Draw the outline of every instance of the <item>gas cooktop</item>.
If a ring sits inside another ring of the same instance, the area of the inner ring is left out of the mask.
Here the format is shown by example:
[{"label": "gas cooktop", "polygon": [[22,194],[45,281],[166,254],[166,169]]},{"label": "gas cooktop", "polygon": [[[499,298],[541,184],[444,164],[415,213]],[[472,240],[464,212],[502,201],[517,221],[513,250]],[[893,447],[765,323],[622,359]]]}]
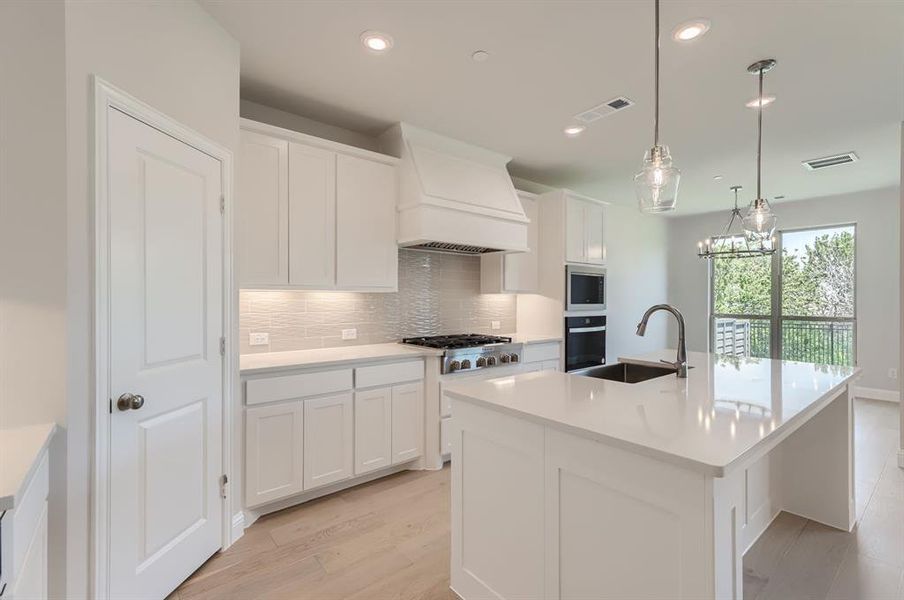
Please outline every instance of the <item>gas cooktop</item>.
[{"label": "gas cooktop", "polygon": [[429,336],[403,338],[402,343],[444,350],[441,366],[442,374],[505,366],[519,363],[523,344],[511,342],[513,338],[480,334],[457,334],[455,335]]},{"label": "gas cooktop", "polygon": [[403,338],[402,343],[440,349],[453,349],[468,348],[488,345],[493,344],[503,344],[512,342],[512,338],[508,337],[496,336],[480,334],[455,334],[451,335],[426,336],[407,338]]}]

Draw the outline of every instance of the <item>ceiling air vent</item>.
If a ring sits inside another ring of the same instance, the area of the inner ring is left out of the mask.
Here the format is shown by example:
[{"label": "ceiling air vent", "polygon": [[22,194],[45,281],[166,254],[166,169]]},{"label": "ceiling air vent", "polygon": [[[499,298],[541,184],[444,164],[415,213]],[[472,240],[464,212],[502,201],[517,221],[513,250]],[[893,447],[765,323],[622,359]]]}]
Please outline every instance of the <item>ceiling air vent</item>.
[{"label": "ceiling air vent", "polygon": [[835,166],[855,162],[858,160],[858,156],[853,152],[848,152],[846,153],[802,161],[803,166],[807,169],[811,171]]},{"label": "ceiling air vent", "polygon": [[610,115],[615,112],[632,106],[635,102],[625,97],[616,97],[605,102],[597,106],[593,107],[574,116],[575,120],[585,124],[589,124]]}]

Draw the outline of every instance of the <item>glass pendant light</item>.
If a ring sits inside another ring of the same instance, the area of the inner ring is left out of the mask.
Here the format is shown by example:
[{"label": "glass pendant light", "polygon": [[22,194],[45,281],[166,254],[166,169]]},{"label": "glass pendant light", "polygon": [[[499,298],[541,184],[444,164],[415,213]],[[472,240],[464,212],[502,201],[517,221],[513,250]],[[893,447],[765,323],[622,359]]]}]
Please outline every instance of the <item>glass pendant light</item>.
[{"label": "glass pendant light", "polygon": [[657,213],[675,210],[677,203],[677,196],[680,177],[680,171],[673,165],[668,146],[659,144],[659,98],[660,76],[660,13],[659,0],[655,0],[655,43],[654,47],[655,63],[654,146],[645,153],[642,169],[634,176],[635,191],[638,199],[640,212]]},{"label": "glass pendant light", "polygon": [[[751,203],[747,212],[742,221],[742,225],[748,241],[755,243],[760,243],[771,239],[775,230],[777,218],[773,212],[769,203],[762,195],[761,190],[762,121],[764,107],[761,100],[760,105],[754,109],[758,111],[757,171],[757,182],[756,197]],[[752,64],[748,68],[748,72],[759,76],[759,99],[763,99],[763,85],[764,73],[772,69],[776,64],[775,59],[765,59]]]}]

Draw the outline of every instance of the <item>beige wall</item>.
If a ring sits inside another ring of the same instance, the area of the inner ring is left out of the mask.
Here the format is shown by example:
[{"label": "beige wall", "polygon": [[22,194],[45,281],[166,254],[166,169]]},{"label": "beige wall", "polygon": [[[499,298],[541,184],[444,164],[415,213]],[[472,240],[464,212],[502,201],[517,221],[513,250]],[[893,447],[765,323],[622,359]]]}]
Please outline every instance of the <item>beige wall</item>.
[{"label": "beige wall", "polygon": [[87,596],[90,427],[94,399],[92,373],[92,288],[93,284],[91,167],[92,161],[92,74],[97,76],[234,152],[238,141],[239,88],[239,45],[196,3],[182,0],[70,1],[66,4],[66,88],[68,96],[67,127],[68,253],[66,267],[68,275],[68,369],[67,373],[69,440],[68,503],[68,594],[75,598]]},{"label": "beige wall", "polygon": [[65,166],[65,80],[64,7],[62,1],[35,2],[14,0],[0,3],[0,197],[0,428],[47,422],[65,423],[66,193]]},{"label": "beige wall", "polygon": [[[898,390],[898,381],[888,377],[888,369],[898,367],[900,352],[898,337],[888,332],[898,331],[900,321],[898,245],[899,241],[899,189],[893,188],[775,204],[779,230],[825,225],[857,223],[857,315],[858,363],[864,370],[859,385],[884,390]],[[723,231],[729,212],[725,211],[675,218],[669,225],[669,299],[685,312],[688,323],[688,349],[706,350],[708,345],[707,333],[708,307],[708,264],[696,256],[696,242]]]}]

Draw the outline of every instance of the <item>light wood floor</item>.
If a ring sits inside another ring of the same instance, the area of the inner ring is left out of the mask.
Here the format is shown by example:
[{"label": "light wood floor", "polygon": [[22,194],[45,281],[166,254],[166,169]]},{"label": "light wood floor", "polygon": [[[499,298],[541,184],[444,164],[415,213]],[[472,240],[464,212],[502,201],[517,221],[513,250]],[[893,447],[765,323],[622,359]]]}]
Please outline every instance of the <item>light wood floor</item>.
[{"label": "light wood floor", "polygon": [[[449,589],[449,468],[433,472],[404,472],[263,517],[230,549],[213,557],[171,595],[172,600],[265,598],[270,599],[455,599]],[[859,524],[853,533],[840,532],[783,512],[745,557],[744,600],[904,600],[904,472],[895,465],[898,426],[897,405],[879,402],[857,401],[857,491]]]}]

